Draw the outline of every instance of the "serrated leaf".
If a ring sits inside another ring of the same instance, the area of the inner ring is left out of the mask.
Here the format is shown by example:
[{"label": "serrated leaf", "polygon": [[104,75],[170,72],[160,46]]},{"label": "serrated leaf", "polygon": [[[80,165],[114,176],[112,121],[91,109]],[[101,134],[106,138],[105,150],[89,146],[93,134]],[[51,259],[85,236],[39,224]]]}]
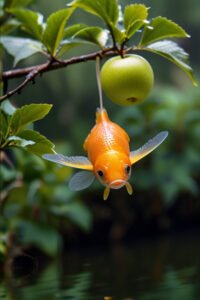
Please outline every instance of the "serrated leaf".
[{"label": "serrated leaf", "polygon": [[33,36],[36,39],[41,41],[43,29],[43,15],[40,15],[42,14],[30,10],[24,9],[13,9],[8,12],[10,12],[22,23],[23,29]]},{"label": "serrated leaf", "polygon": [[118,20],[119,14],[118,4],[117,0],[100,0],[96,1],[92,0],[74,0],[68,5],[70,6],[83,9],[84,10],[99,17],[104,20],[106,24],[110,26],[110,24],[116,24]]},{"label": "serrated leaf", "polygon": [[129,38],[140,28],[146,23],[147,23],[148,11],[148,9],[145,5],[141,4],[133,4],[125,7],[124,14],[124,25],[126,32],[127,37]]},{"label": "serrated leaf", "polygon": [[104,47],[107,41],[108,36],[107,31],[106,31],[99,27],[86,27],[77,32],[74,36],[75,39],[77,39],[77,38],[90,43],[96,44],[101,47]]},{"label": "serrated leaf", "polygon": [[75,24],[77,25],[73,25],[66,29],[65,34],[64,32],[64,37],[68,37],[65,39],[60,43],[60,46],[57,52],[57,56],[60,57],[62,56],[71,49],[78,46],[89,44],[94,44],[99,46],[103,48],[105,45],[107,41],[108,36],[107,31],[99,27],[89,27],[88,25],[82,24]]},{"label": "serrated leaf", "polygon": [[69,219],[80,227],[85,230],[89,230],[91,226],[92,219],[91,214],[88,208],[80,202],[76,202],[78,201],[74,202],[71,202],[63,205],[57,206],[53,206],[51,207],[51,211],[56,215],[65,217]]},{"label": "serrated leaf", "polygon": [[55,55],[58,48],[62,39],[63,39],[65,26],[67,21],[73,12],[75,8],[66,8],[68,9],[63,9],[55,12],[48,17],[46,26],[45,30],[43,34],[43,42],[46,47],[51,54]]},{"label": "serrated leaf", "polygon": [[179,67],[189,76],[194,86],[197,86],[196,80],[195,80],[192,69],[187,62],[189,55],[176,43],[172,41],[166,40],[162,41],[159,41],[149,45],[145,48],[144,49],[160,55],[166,58],[177,65]]},{"label": "serrated leaf", "polygon": [[68,26],[64,31],[63,40],[61,41],[60,46],[57,52],[57,56],[60,57],[61,57],[67,52],[73,48],[74,48],[84,43],[79,40],[76,40],[72,38],[74,35],[82,29],[88,27],[88,25],[84,24],[74,24],[76,25]]},{"label": "serrated leaf", "polygon": [[38,41],[36,41],[31,39],[14,37],[8,36],[3,36],[5,37],[1,37],[0,42],[9,54],[13,56],[14,58],[14,66],[16,66],[19,61],[23,60],[36,53],[44,53],[42,45],[43,44]]},{"label": "serrated leaf", "polygon": [[63,40],[60,44],[60,46],[57,51],[56,56],[58,57],[62,57],[65,53],[74,48],[82,44],[83,44],[85,43],[79,40],[80,41],[78,41],[70,39],[68,40]]},{"label": "serrated leaf", "polygon": [[66,27],[64,31],[63,39],[68,39],[73,37],[76,33],[82,29],[86,28],[89,26],[85,24],[74,24],[74,25]]},{"label": "serrated leaf", "polygon": [[46,116],[52,107],[52,105],[48,104],[29,104],[31,105],[26,105],[16,110],[14,114],[12,116],[10,120],[10,126],[11,134],[14,135],[19,132],[27,125],[33,122],[43,118],[45,116]]},{"label": "serrated leaf", "polygon": [[155,18],[154,18],[149,25],[150,26],[145,27],[140,44],[141,45],[145,45],[149,44],[158,40],[169,38],[182,38],[189,37],[189,36],[183,28],[174,22],[164,17],[159,16]]},{"label": "serrated leaf", "polygon": [[18,134],[18,137],[22,139],[23,141],[27,141],[27,144],[25,144],[21,147],[25,147],[28,151],[32,153],[40,156],[46,153],[54,153],[53,148],[54,148],[54,144],[44,136],[39,133],[39,132],[32,130],[24,130]]}]

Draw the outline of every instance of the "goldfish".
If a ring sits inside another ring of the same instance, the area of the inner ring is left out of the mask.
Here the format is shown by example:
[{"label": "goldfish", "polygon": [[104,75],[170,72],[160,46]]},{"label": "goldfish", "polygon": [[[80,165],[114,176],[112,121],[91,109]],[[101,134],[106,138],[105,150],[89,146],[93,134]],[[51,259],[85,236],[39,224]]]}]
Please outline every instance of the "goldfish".
[{"label": "goldfish", "polygon": [[130,138],[124,129],[109,119],[108,114],[103,105],[102,92],[99,76],[99,64],[97,59],[96,69],[97,81],[99,93],[100,106],[97,110],[96,115],[96,123],[84,141],[83,147],[88,156],[66,156],[57,153],[53,154],[44,154],[42,158],[68,167],[77,168],[83,170],[73,175],[69,182],[69,188],[73,191],[80,191],[90,186],[96,177],[105,187],[103,194],[103,199],[107,200],[111,189],[119,189],[125,186],[129,195],[133,194],[133,190],[129,181],[131,174],[132,165],[147,155],[155,149],[165,140],[168,135],[168,131],[163,131],[159,133],[138,149],[131,151],[130,148]]},{"label": "goldfish", "polygon": [[130,138],[124,129],[109,119],[107,112],[105,108],[98,108],[96,114],[96,123],[87,137],[84,142],[83,147],[87,154],[87,156],[65,156],[61,154],[46,154],[42,157],[48,160],[63,165],[84,170],[77,173],[69,180],[69,188],[74,191],[80,191],[90,186],[96,177],[105,187],[103,197],[104,201],[108,198],[110,189],[119,189],[125,186],[129,194],[131,195],[133,191],[131,184],[127,181],[130,179],[131,173],[132,165],[147,155],[160,145],[166,138],[169,132],[165,131],[162,131],[138,149],[130,152]]}]

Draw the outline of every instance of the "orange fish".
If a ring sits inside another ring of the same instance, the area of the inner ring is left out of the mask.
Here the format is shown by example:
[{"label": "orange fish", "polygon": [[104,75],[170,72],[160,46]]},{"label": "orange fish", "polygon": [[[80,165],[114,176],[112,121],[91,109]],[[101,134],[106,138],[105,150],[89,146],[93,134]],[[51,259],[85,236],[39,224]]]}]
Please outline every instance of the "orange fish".
[{"label": "orange fish", "polygon": [[42,156],[46,159],[66,166],[86,170],[77,173],[72,177],[69,183],[69,187],[71,190],[78,191],[86,188],[90,186],[96,177],[102,184],[106,186],[103,196],[104,201],[108,198],[110,189],[118,189],[124,186],[126,186],[128,193],[132,195],[132,187],[128,181],[131,175],[131,166],[138,161],[151,152],[156,148],[164,141],[168,134],[167,131],[159,132],[154,138],[150,140],[139,149],[134,151],[130,151],[129,144],[130,139],[127,133],[118,125],[110,120],[105,109],[98,109],[96,115],[96,124],[92,129],[85,141],[83,146],[85,151],[87,152],[87,156],[65,156],[61,154],[46,154]]},{"label": "orange fish", "polygon": [[85,141],[83,146],[85,151],[87,152],[87,156],[65,156],[61,154],[47,154],[43,155],[43,158],[63,165],[84,170],[75,174],[70,180],[69,184],[69,188],[74,191],[82,190],[90,186],[96,177],[105,187],[103,198],[105,201],[109,195],[110,189],[118,189],[125,186],[130,195],[133,191],[131,186],[128,181],[131,175],[131,166],[138,161],[151,152],[163,142],[169,133],[166,131],[161,132],[136,151],[130,151],[129,144],[130,139],[127,133],[118,125],[110,120],[106,111],[103,105],[102,92],[99,74],[99,59],[97,56],[96,65],[96,70],[98,89],[99,93],[100,107],[97,111],[96,116],[96,124],[92,129]]}]

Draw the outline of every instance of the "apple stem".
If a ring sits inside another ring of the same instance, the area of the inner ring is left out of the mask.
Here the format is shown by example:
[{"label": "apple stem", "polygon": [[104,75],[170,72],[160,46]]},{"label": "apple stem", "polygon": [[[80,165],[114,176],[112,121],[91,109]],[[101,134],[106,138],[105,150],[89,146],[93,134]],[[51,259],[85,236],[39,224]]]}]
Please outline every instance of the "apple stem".
[{"label": "apple stem", "polygon": [[123,59],[124,57],[124,52],[122,50],[120,53],[121,58]]},{"label": "apple stem", "polygon": [[119,50],[119,55],[120,53],[121,58],[124,58],[124,44],[122,44]]},{"label": "apple stem", "polygon": [[98,55],[96,58],[96,75],[98,90],[99,96],[100,110],[103,110],[103,104],[102,89],[100,79],[100,58]]},{"label": "apple stem", "polygon": [[126,43],[127,43],[129,39],[127,38],[125,38],[120,47],[119,53],[120,51],[121,58],[124,58],[125,53],[126,55],[127,49],[127,47],[125,50]]}]

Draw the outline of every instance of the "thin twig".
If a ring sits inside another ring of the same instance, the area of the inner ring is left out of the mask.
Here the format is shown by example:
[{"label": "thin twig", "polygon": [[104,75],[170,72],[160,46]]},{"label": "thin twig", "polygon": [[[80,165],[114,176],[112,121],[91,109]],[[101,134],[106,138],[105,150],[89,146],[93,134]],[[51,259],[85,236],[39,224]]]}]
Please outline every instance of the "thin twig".
[{"label": "thin twig", "polygon": [[12,90],[0,97],[0,102],[1,102],[8,98],[17,93],[20,93],[23,88],[32,80],[34,80],[35,77],[39,74],[38,70],[34,70],[28,74],[23,82],[16,87],[16,88]]},{"label": "thin twig", "polygon": [[43,74],[43,73],[62,68],[66,67],[66,66],[82,62],[91,60],[95,60],[97,56],[103,58],[101,57],[108,56],[114,54],[116,54],[116,50],[112,48],[108,48],[106,49],[81,56],[77,56],[61,61],[55,60],[46,62],[46,63],[29,67],[20,69],[10,70],[3,72],[2,76],[2,80],[5,82],[12,79],[23,77],[25,77],[25,80],[14,89],[8,92],[0,97],[0,103],[6,99],[17,93],[21,92],[21,91],[29,82],[34,80],[36,76]]}]

